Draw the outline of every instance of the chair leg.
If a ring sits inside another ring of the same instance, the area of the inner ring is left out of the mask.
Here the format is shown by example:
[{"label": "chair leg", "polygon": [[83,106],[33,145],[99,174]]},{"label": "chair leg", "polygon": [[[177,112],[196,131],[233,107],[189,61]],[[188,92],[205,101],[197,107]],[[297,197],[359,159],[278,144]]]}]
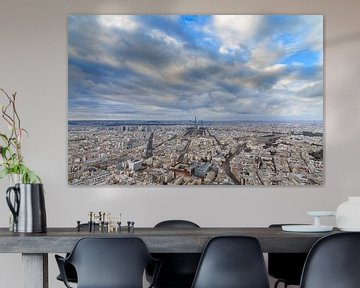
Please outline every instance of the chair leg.
[{"label": "chair leg", "polygon": [[284,283],[284,286],[282,287],[287,288],[288,286],[288,284],[287,283],[280,280],[277,280],[274,285],[274,288],[277,288],[279,284],[280,283]]}]

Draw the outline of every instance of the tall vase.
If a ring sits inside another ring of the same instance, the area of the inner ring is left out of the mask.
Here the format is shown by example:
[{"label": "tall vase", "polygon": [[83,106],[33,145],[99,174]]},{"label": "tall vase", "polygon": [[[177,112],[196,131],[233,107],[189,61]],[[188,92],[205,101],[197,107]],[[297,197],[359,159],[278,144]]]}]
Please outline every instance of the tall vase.
[{"label": "tall vase", "polygon": [[[8,175],[9,187],[13,187],[17,184],[22,183],[22,179],[21,174],[16,174],[12,173]],[[14,225],[14,217],[12,212],[9,212],[9,231],[13,231]]]},{"label": "tall vase", "polygon": [[13,232],[28,233],[44,233],[47,231],[45,202],[43,186],[42,184],[15,184],[15,186],[9,187],[6,192],[6,200],[10,210],[13,215]]},{"label": "tall vase", "polygon": [[348,200],[340,204],[337,209],[336,214],[336,220],[337,226],[340,230],[345,231],[360,231],[360,196],[356,196],[352,197],[348,197]]}]

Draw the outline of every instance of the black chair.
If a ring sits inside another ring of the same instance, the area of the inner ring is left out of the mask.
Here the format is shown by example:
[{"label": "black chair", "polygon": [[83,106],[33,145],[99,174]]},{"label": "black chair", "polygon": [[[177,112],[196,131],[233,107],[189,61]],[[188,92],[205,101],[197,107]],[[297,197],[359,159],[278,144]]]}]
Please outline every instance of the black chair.
[{"label": "black chair", "polygon": [[[156,260],[151,257],[145,244],[141,239],[137,238],[83,238],[78,241],[70,255],[66,259],[56,254],[55,256],[60,272],[61,276],[66,287],[70,287],[65,270],[65,263],[69,263],[75,267],[78,281],[77,288],[91,288],[95,287],[108,288],[143,288],[143,275],[145,268]],[[154,273],[156,281],[156,276],[159,270],[159,265],[157,265]],[[153,287],[153,282],[150,286]]]},{"label": "black chair", "polygon": [[[283,283],[285,288],[289,285],[300,285],[301,276],[304,265],[307,255],[307,253],[268,253],[268,274],[277,280],[273,288],[277,288],[280,283]],[[273,228],[280,228],[283,224],[273,224],[268,227]]]},{"label": "black chair", "polygon": [[244,236],[221,236],[210,239],[202,255],[192,288],[269,288],[269,285],[266,268],[260,245],[256,238]]},{"label": "black chair", "polygon": [[[75,283],[77,283],[77,274],[75,269],[74,266],[69,263],[65,262],[64,265],[65,269],[65,273],[67,277],[68,282]],[[80,229],[89,229],[89,224],[87,223],[84,223],[80,224]],[[61,276],[61,274],[59,274],[56,279],[63,282],[63,280]],[[97,223],[95,223],[95,229],[97,229],[99,228],[99,224]],[[67,253],[66,256],[67,258],[69,255],[69,253]]]},{"label": "black chair", "polygon": [[[66,276],[68,282],[75,283],[77,283],[77,274],[75,269],[73,265],[67,262],[64,262],[64,272]],[[56,278],[58,280],[64,282],[64,281],[62,277],[60,273]],[[67,254],[66,256],[67,258],[69,254]]]},{"label": "black chair", "polygon": [[316,242],[310,251],[307,259],[305,265],[301,281],[300,288],[356,288],[360,287],[360,232],[349,232],[347,233],[342,233],[334,234],[322,238]]},{"label": "black chair", "polygon": [[[201,255],[200,253],[156,253],[158,254],[151,254],[158,259],[161,259],[162,262],[162,266],[155,284],[155,288],[190,288],[192,284],[196,271]],[[167,220],[159,223],[155,225],[155,228],[161,229],[164,228],[200,228],[198,225],[190,221],[184,220]],[[148,280],[152,279],[153,271],[151,267],[147,271],[147,278]]]}]

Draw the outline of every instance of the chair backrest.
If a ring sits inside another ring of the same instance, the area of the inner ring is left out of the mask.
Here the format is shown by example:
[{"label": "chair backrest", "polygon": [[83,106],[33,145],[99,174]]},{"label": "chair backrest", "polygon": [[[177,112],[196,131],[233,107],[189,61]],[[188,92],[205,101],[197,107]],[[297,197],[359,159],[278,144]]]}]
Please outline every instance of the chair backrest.
[{"label": "chair backrest", "polygon": [[157,228],[200,228],[200,226],[193,222],[186,220],[166,220],[156,224],[154,227]]},{"label": "chair backrest", "polygon": [[[162,260],[162,267],[159,274],[157,281],[157,287],[190,287],[193,281],[194,276],[200,259],[201,253],[161,253],[159,254],[155,254],[157,259],[158,258]],[[169,228],[173,229],[180,228],[200,228],[200,226],[193,222],[186,220],[168,220],[157,223],[154,228]],[[152,273],[149,271],[150,275]]]},{"label": "chair backrest", "polygon": [[210,239],[202,255],[196,275],[192,287],[193,288],[268,288],[269,284],[265,264],[260,245],[256,238],[244,236],[221,236]]},{"label": "chair backrest", "polygon": [[140,238],[82,238],[77,243],[67,260],[70,263],[75,267],[78,278],[78,288],[86,287],[87,288],[93,287],[110,288],[143,288],[143,274],[145,269],[153,260],[149,253],[145,244]]},{"label": "chair backrest", "polygon": [[[308,253],[268,253],[268,271],[269,275],[284,282],[289,285],[299,285],[300,283],[301,276],[306,258]],[[282,225],[295,225],[293,224],[270,224],[269,228],[281,228]]]},{"label": "chair backrest", "polygon": [[301,281],[301,288],[356,288],[360,287],[360,232],[350,232],[348,233],[343,233],[333,234],[322,238],[317,242],[314,245],[310,251],[306,261]]}]

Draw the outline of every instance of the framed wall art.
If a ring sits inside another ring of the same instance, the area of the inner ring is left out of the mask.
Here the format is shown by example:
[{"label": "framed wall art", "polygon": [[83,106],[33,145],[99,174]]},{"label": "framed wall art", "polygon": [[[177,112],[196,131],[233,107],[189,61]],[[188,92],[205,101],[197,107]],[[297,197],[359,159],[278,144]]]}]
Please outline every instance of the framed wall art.
[{"label": "framed wall art", "polygon": [[319,15],[70,15],[68,19],[68,184],[76,185],[322,185],[324,176],[323,133],[323,16]]}]

